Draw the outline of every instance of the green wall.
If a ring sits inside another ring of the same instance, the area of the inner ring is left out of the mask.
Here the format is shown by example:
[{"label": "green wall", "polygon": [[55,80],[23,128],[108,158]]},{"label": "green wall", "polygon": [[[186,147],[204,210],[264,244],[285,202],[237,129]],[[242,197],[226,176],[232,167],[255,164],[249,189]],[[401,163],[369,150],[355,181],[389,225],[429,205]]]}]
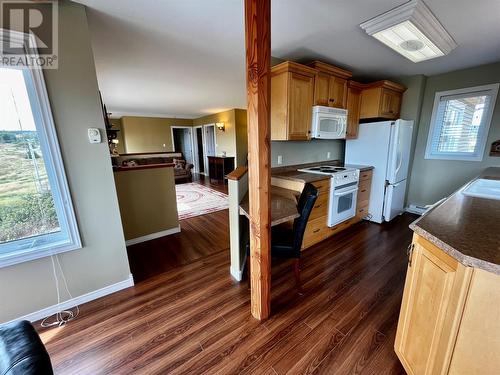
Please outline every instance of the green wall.
[{"label": "green wall", "polygon": [[121,118],[124,141],[124,148],[127,153],[136,153],[159,152],[173,151],[173,145],[171,129],[172,126],[192,126],[194,121],[190,119],[172,118],[146,117],[129,116],[125,116]]},{"label": "green wall", "polygon": [[[58,255],[71,292],[76,297],[128,279],[130,273],[107,143],[89,144],[86,131],[90,127],[99,127],[104,133],[104,125],[85,9],[82,5],[68,1],[59,1],[59,68],[55,70],[45,70],[44,74],[63,159],[83,244],[83,248]],[[36,260],[0,269],[0,322],[5,322],[56,304],[57,300],[50,257]],[[62,301],[69,298],[63,290]]]},{"label": "green wall", "polygon": [[[469,180],[475,177],[484,169],[491,166],[500,166],[500,157],[489,157],[489,150],[492,142],[500,138],[500,107],[498,98],[494,111],[483,160],[479,162],[469,161],[427,160],[424,157],[432,112],[435,93],[441,91],[457,89],[500,82],[500,62],[487,65],[428,77],[426,81],[418,130],[415,153],[409,186],[407,203],[421,205],[433,203],[451,194]],[[412,110],[403,104],[403,111]]]}]

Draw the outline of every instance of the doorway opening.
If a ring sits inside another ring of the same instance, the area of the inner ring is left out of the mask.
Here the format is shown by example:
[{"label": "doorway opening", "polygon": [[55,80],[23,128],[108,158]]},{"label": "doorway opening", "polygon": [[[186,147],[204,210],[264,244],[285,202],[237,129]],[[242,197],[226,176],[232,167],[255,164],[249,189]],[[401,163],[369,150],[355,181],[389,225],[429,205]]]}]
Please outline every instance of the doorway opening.
[{"label": "doorway opening", "polygon": [[172,133],[172,137],[173,147],[175,152],[181,152],[183,156],[186,163],[193,164],[193,147],[192,136],[191,132],[193,127],[172,126],[171,129]]},{"label": "doorway opening", "polygon": [[205,164],[204,160],[205,156],[204,145],[203,126],[196,126],[193,133],[194,141],[193,143],[194,147],[194,171],[199,174],[206,175],[205,170]]}]

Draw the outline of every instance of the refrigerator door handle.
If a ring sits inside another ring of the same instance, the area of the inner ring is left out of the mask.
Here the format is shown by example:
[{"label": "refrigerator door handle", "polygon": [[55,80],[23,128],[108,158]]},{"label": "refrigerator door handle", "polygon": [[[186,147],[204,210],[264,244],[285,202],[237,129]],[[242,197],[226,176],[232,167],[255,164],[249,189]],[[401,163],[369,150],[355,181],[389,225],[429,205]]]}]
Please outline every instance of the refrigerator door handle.
[{"label": "refrigerator door handle", "polygon": [[397,174],[401,168],[403,162],[402,151],[401,141],[399,138],[398,143],[398,147],[397,160],[399,159],[397,168],[396,168],[395,172],[395,176],[397,176]]}]

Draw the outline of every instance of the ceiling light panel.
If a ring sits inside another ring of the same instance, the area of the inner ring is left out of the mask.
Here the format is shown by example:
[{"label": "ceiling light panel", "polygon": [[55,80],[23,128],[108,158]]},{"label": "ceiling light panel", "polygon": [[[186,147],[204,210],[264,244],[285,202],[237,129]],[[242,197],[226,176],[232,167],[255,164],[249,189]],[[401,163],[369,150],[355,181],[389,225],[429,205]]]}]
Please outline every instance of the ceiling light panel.
[{"label": "ceiling light panel", "polygon": [[413,0],[372,19],[360,25],[367,33],[394,50],[415,63],[446,55],[458,45],[455,42],[425,4],[420,0]]},{"label": "ceiling light panel", "polygon": [[404,22],[399,24],[378,32],[372,35],[374,37],[407,58],[414,62],[419,62],[445,55],[437,46],[409,21]]}]

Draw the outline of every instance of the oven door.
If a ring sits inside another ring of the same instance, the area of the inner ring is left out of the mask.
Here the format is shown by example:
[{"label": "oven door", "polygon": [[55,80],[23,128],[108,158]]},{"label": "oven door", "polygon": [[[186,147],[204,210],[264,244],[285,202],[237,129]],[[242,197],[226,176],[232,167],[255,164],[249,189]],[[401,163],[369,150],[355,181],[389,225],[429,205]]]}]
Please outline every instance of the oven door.
[{"label": "oven door", "polygon": [[339,186],[331,190],[329,217],[328,215],[328,226],[332,227],[355,216],[356,212],[356,208],[358,187],[358,183],[348,184],[350,185]]},{"label": "oven door", "polygon": [[319,114],[317,118],[315,126],[316,130],[313,135],[314,138],[325,139],[345,139],[346,135],[347,118],[343,115],[337,114]]}]

